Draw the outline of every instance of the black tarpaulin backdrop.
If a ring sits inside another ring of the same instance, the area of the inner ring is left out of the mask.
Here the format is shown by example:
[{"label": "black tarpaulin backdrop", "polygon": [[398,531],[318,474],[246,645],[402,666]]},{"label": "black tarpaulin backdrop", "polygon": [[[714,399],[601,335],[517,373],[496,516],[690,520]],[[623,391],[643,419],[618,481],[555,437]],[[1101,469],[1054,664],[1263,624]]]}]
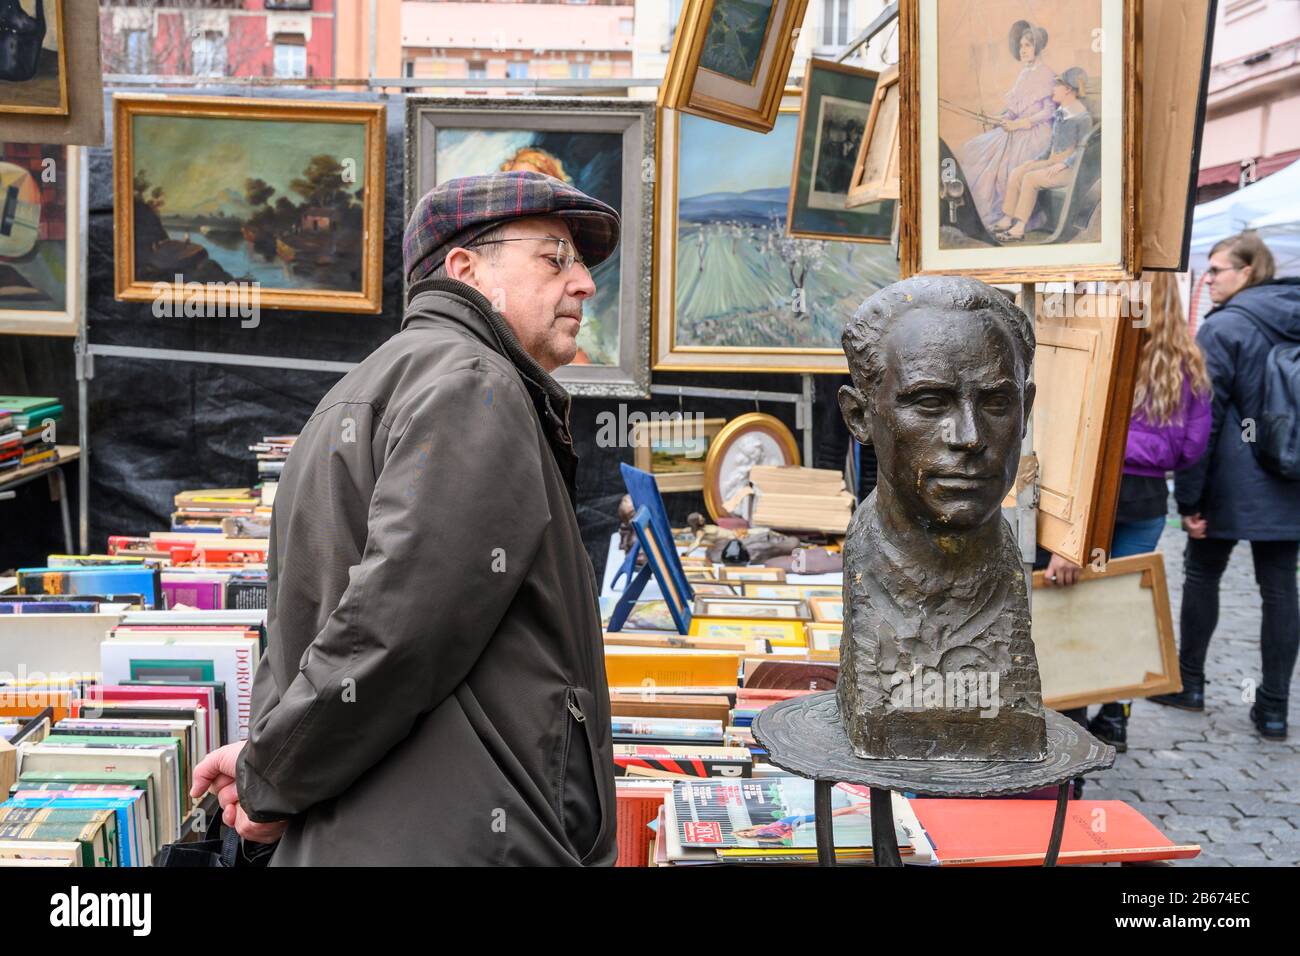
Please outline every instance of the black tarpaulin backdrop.
[{"label": "black tarpaulin backdrop", "polygon": [[[296,433],[340,374],[281,369],[96,357],[89,389],[90,467],[89,548],[103,552],[108,534],[144,534],[169,527],[174,493],[188,488],[249,486],[257,480],[250,444],[265,435]],[[383,311],[380,315],[262,310],[257,328],[241,328],[239,319],[156,318],[149,303],[118,302],[114,297],[112,144],[89,150],[89,229],[87,318],[91,343],[358,362],[399,328],[402,309],[403,143],[404,97],[258,90],[256,96],[385,102],[387,106]],[[578,520],[596,568],[602,568],[623,487],[617,463],[632,460],[631,449],[597,447],[598,414],[619,409],[617,400],[576,399],[571,424],[580,458]],[[73,341],[65,338],[0,335],[0,394],[55,394],[65,402],[59,442],[75,444],[78,426]],[[0,501],[0,569],[35,564],[63,548],[58,511],[43,480],[21,488],[15,501]],[[833,395],[846,377],[818,375],[815,411],[816,466],[841,468],[848,440]],[[654,374],[655,384],[716,386],[797,393],[801,381],[796,375]],[[686,398],[679,405],[685,412],[729,418],[755,409],[754,402]],[[690,511],[704,511],[700,493],[666,495],[671,518],[681,524]],[[657,397],[650,401],[626,403],[629,411],[677,410],[677,397]],[[780,418],[794,430],[794,405],[761,402],[759,408]],[[76,538],[76,466],[66,467]],[[247,90],[207,89],[204,94],[249,95]],[[111,100],[106,95],[107,127],[111,138]]]}]

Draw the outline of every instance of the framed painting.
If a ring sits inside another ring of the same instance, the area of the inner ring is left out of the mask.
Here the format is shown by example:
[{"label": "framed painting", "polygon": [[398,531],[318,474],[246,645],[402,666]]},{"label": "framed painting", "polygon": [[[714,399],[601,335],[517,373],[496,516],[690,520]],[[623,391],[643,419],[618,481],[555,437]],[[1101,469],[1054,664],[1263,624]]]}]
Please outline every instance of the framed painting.
[{"label": "framed painting", "polygon": [[6,211],[4,228],[0,228],[0,333],[77,335],[84,313],[87,187],[84,149],[79,147],[0,142],[0,197]]},{"label": "framed painting", "polygon": [[1032,633],[1041,676],[1043,705],[1059,710],[1178,691],[1182,688],[1163,558],[1158,552],[1114,559],[1101,572],[1085,566],[1078,584],[1065,588],[1049,585],[1042,570],[1033,574]]},{"label": "framed painting", "polygon": [[257,307],[377,313],[381,308],[385,133],[383,104],[242,98],[121,94],[114,96],[114,188],[116,298],[158,303],[160,296],[204,296],[205,301],[232,314],[251,300]]},{"label": "framed painting", "polygon": [[868,295],[898,279],[896,253],[886,244],[799,238],[785,234],[799,117],[798,96],[787,96],[771,132],[761,134],[670,110],[661,110],[655,182],[654,365],[655,370],[809,372],[847,374],[847,365],[840,341],[844,325]]},{"label": "framed painting", "polygon": [[763,133],[773,129],[808,0],[684,0],[657,105]]},{"label": "framed painting", "polygon": [[1142,164],[1142,266],[1145,271],[1187,271],[1207,97],[1218,0],[1142,0],[1142,42],[1143,156],[1161,159]]},{"label": "framed painting", "polygon": [[850,241],[888,243],[891,237],[896,202],[888,201],[848,206],[848,198],[855,167],[872,108],[878,73],[813,57],[807,64],[796,141],[796,149],[786,221],[787,235],[808,239],[840,239]]},{"label": "framed painting", "polygon": [[756,412],[742,415],[728,423],[712,441],[705,461],[703,489],[707,511],[714,521],[729,514],[747,518],[752,514],[753,502],[749,484],[750,470],[761,465],[784,466],[800,464],[800,454],[794,436],[783,422],[773,416]]},{"label": "framed painting", "polygon": [[1133,278],[1141,268],[1139,208],[1141,132],[1137,73],[1141,50],[1139,0],[1092,0],[1026,7],[1022,0],[901,0],[900,62],[902,117],[900,253],[902,273],[965,274],[996,282],[1028,282],[1072,279],[1109,280]]},{"label": "framed painting", "polygon": [[4,15],[0,17],[0,113],[21,113],[27,115],[66,115],[68,111],[68,71],[63,12],[65,0],[7,0]]},{"label": "framed painting", "polygon": [[701,491],[704,487],[706,455],[710,444],[727,422],[722,418],[673,418],[639,423],[633,426],[632,438],[635,467],[654,474],[662,493]]},{"label": "framed painting", "polygon": [[897,66],[893,66],[880,75],[873,98],[871,109],[852,175],[846,203],[851,208],[885,199],[897,199],[900,193],[899,178],[900,151],[899,144],[899,72]]},{"label": "framed painting", "polygon": [[448,179],[521,168],[553,175],[615,208],[623,219],[618,252],[594,268],[592,276],[597,292],[584,306],[576,361],[555,371],[554,378],[576,395],[630,398],[649,398],[650,265],[652,191],[644,185],[654,159],[654,106],[643,101],[530,97],[527,104],[496,98],[407,97],[407,215],[423,195]]}]

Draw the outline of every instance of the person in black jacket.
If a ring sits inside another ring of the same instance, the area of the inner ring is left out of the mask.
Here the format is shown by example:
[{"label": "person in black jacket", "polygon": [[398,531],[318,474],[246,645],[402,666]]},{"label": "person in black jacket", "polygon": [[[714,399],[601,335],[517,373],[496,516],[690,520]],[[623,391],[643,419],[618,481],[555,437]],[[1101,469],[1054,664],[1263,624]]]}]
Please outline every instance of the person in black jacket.
[{"label": "person in black jacket", "polygon": [[1257,462],[1254,444],[1264,402],[1265,363],[1271,349],[1278,344],[1300,342],[1300,279],[1275,279],[1272,254],[1256,234],[1249,232],[1220,241],[1211,251],[1207,278],[1213,305],[1197,337],[1213,384],[1212,421],[1208,451],[1197,465],[1176,475],[1175,495],[1188,537],[1180,628],[1180,663],[1183,691],[1149,698],[1155,702],[1194,711],[1204,710],[1205,659],[1218,618],[1218,586],[1235,544],[1242,539],[1250,541],[1263,604],[1261,643],[1263,677],[1249,715],[1263,738],[1286,739],[1289,688],[1300,642],[1300,602],[1297,595],[1297,551],[1300,546],[1300,483],[1274,475]]}]

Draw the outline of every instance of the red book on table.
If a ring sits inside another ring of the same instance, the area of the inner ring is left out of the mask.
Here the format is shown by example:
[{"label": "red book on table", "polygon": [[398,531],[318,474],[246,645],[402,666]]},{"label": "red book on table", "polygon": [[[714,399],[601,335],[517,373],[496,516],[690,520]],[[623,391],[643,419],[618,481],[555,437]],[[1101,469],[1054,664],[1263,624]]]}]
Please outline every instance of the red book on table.
[{"label": "red book on table", "polygon": [[[916,799],[909,801],[934,848],[936,863],[949,866],[1042,866],[1050,836],[1055,809],[1055,801],[1014,799]],[[1081,800],[1069,802],[1058,864],[1146,861],[1191,858],[1201,853],[1198,844],[1175,844],[1137,810],[1118,800]]]}]

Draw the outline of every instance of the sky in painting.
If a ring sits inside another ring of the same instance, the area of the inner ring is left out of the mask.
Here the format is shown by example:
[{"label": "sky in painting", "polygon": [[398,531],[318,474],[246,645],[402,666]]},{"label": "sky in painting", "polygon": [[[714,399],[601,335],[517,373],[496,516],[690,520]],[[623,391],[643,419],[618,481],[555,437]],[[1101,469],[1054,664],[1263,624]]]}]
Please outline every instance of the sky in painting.
[{"label": "sky in painting", "polygon": [[134,117],[133,172],[144,171],[151,184],[165,187],[163,215],[208,214],[244,215],[250,210],[244,198],[244,182],[256,176],[277,189],[272,202],[284,194],[297,204],[304,198],[289,191],[289,181],[300,176],[311,157],[322,154],[355,159],[357,185],[365,181],[365,126],[359,122],[317,122],[164,116],[138,116]]},{"label": "sky in painting", "polygon": [[691,144],[679,155],[679,195],[683,197],[701,196],[709,193],[786,186],[790,185],[798,115],[791,113],[778,114],[774,130],[766,135],[687,114],[680,115],[680,135],[682,141]]}]

